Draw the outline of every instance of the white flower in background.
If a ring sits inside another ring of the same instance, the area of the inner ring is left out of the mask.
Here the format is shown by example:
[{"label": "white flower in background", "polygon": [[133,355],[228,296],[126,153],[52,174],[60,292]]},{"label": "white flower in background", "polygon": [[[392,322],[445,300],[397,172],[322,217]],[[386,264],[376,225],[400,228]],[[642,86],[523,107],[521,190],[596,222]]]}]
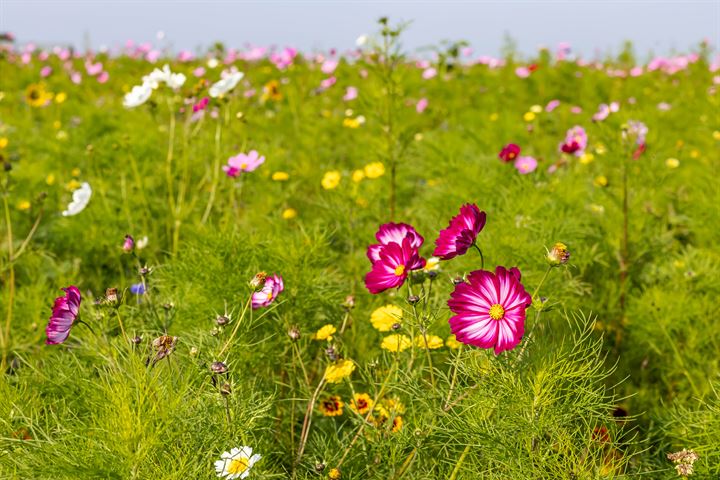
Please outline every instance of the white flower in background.
[{"label": "white flower in background", "polygon": [[232,71],[223,78],[217,82],[212,85],[209,89],[209,95],[214,98],[225,94],[229,92],[235,88],[235,87],[244,76],[244,73],[236,71]]},{"label": "white flower in background", "polygon": [[144,84],[133,87],[131,91],[125,95],[123,102],[123,106],[126,108],[133,108],[143,104],[149,99],[152,93],[153,89],[150,84],[146,83],[142,83]]},{"label": "white flower in background", "polygon": [[92,190],[90,186],[87,182],[83,182],[79,188],[73,191],[72,200],[65,211],[61,212],[63,216],[71,216],[76,215],[85,209],[92,195]]},{"label": "white flower in background", "polygon": [[356,46],[361,47],[367,44],[368,40],[368,36],[365,34],[358,36],[357,38],[355,44],[356,42]]},{"label": "white flower in background", "polygon": [[149,240],[147,236],[143,236],[143,237],[138,239],[135,243],[135,248],[139,250],[144,248],[148,245],[149,241]]},{"label": "white flower in background", "polygon": [[217,67],[219,65],[219,61],[215,58],[209,58],[206,63],[208,67],[209,68],[213,69]]},{"label": "white flower in background", "polygon": [[170,69],[169,65],[165,64],[162,70],[156,68],[153,72],[143,78],[143,83],[148,84],[154,89],[156,89],[162,81],[163,82],[170,87],[174,89],[180,88],[186,81],[186,76],[181,73],[173,73]]},{"label": "white flower in background", "polygon": [[221,456],[221,460],[216,461],[214,464],[218,477],[225,477],[230,480],[246,478],[249,474],[252,467],[262,456],[258,454],[253,455],[253,448],[246,446],[238,448],[234,448],[229,452],[224,452]]}]

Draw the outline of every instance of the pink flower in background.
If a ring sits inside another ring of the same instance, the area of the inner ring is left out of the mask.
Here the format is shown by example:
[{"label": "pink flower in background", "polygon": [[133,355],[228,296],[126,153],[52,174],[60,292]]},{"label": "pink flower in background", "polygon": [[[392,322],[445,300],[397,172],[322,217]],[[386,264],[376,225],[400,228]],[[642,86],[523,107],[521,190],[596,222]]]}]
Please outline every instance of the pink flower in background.
[{"label": "pink flower in background", "polygon": [[457,284],[448,301],[448,306],[455,315],[449,319],[451,331],[459,342],[487,349],[493,348],[496,355],[504,351],[513,349],[519,344],[524,333],[526,310],[532,303],[531,297],[520,282],[521,274],[517,268],[506,269],[501,266],[497,266],[494,274],[484,270],[477,270],[470,273],[466,282]]},{"label": "pink flower in background", "polygon": [[197,78],[199,78],[205,75],[206,71],[207,70],[203,67],[202,66],[195,68],[193,71],[193,75]]},{"label": "pink flower in background", "polygon": [[574,114],[581,114],[582,112],[582,108],[578,106],[573,106],[570,108],[570,112]]},{"label": "pink flower in background", "polygon": [[223,169],[229,177],[238,177],[241,172],[252,172],[265,162],[265,156],[259,156],[258,151],[252,150],[247,154],[241,153],[228,159],[228,164],[222,167]]},{"label": "pink flower in background", "polygon": [[412,246],[410,238],[405,237],[400,244],[392,242],[383,247],[379,252],[379,259],[373,263],[371,271],[365,275],[365,284],[370,293],[377,294],[389,289],[402,286],[407,278],[410,271],[420,269],[425,266],[425,260],[419,256],[418,249]]},{"label": "pink flower in background", "polygon": [[644,70],[642,66],[635,66],[637,67],[633,67],[630,71],[630,76],[635,77],[641,76],[644,72]]},{"label": "pink flower in background", "polygon": [[103,65],[101,62],[93,63],[89,60],[85,62],[85,66],[87,74],[91,76],[95,76],[99,74],[103,71]]},{"label": "pink flower in background", "polygon": [[193,105],[192,109],[194,113],[204,110],[207,106],[209,102],[209,97],[203,97],[202,99]]},{"label": "pink flower in background", "polygon": [[518,157],[514,163],[515,168],[517,169],[520,174],[527,174],[532,172],[536,170],[538,163],[534,157],[530,156],[522,156]]},{"label": "pink flower in background", "polygon": [[521,149],[517,144],[511,143],[504,146],[499,153],[498,157],[505,162],[514,161],[520,153]]},{"label": "pink flower in background", "polygon": [[47,334],[46,344],[50,345],[63,343],[68,337],[71,329],[78,315],[81,301],[81,295],[77,287],[73,286],[61,289],[66,292],[64,296],[56,298],[48,324],[46,328],[46,336]]},{"label": "pink flower in background", "polygon": [[109,79],[109,73],[106,71],[102,71],[97,77],[97,81],[102,84],[106,83]]},{"label": "pink flower in background", "polygon": [[343,96],[343,100],[346,101],[350,101],[356,99],[358,96],[358,90],[356,87],[350,86],[348,87],[347,87],[345,95]]},{"label": "pink flower in background", "polygon": [[423,98],[418,101],[416,105],[416,109],[417,113],[423,113],[424,111],[427,107],[429,102],[428,102],[427,98]]},{"label": "pink flower in background", "polygon": [[320,87],[324,90],[329,88],[334,85],[337,81],[336,77],[333,76],[328,78],[321,81]]},{"label": "pink flower in background", "polygon": [[293,63],[294,59],[297,55],[297,50],[288,47],[284,49],[279,53],[272,53],[269,58],[272,63],[280,70],[283,70],[289,66]]},{"label": "pink flower in background", "polygon": [[526,78],[530,76],[531,70],[526,67],[522,66],[515,68],[515,74],[520,78]]},{"label": "pink flower in background", "polygon": [[608,105],[603,103],[599,105],[598,110],[592,117],[592,120],[597,122],[605,120],[609,115],[610,113],[610,109]]},{"label": "pink flower in background", "polygon": [[433,67],[428,67],[430,68],[425,69],[422,74],[422,78],[427,80],[430,79],[434,78],[437,74],[437,70]]},{"label": "pink flower in background", "polygon": [[459,214],[452,218],[447,228],[440,231],[438,239],[435,241],[436,247],[432,255],[445,260],[449,260],[459,255],[465,254],[470,247],[475,244],[478,235],[482,230],[486,222],[486,213],[482,211],[474,204],[465,204],[460,209]]},{"label": "pink flower in background", "polygon": [[585,130],[580,126],[575,126],[567,131],[565,141],[559,145],[560,151],[564,153],[573,154],[578,157],[583,155],[587,146],[588,140]]},{"label": "pink flower in background", "polygon": [[188,50],[183,50],[179,52],[178,57],[177,57],[180,62],[186,62],[190,61],[194,59],[194,56],[192,52]]},{"label": "pink flower in background", "polygon": [[162,53],[160,50],[154,49],[149,51],[148,51],[145,56],[146,61],[150,62],[151,63],[155,63],[160,57]]},{"label": "pink flower in background", "polygon": [[70,76],[71,81],[76,85],[81,83],[82,81],[82,77],[81,73],[77,72],[72,72]]},{"label": "pink flower in background", "polygon": [[424,242],[424,239],[411,225],[403,223],[387,223],[380,226],[375,236],[379,243],[369,245],[367,252],[367,256],[373,264],[381,259],[381,252],[383,248],[391,243],[395,243],[401,245],[406,238],[410,241],[411,248],[419,249]]},{"label": "pink flower in background", "polygon": [[25,53],[21,54],[21,63],[23,64],[27,64],[31,62],[32,60],[32,53],[28,52],[23,52]]},{"label": "pink flower in background", "polygon": [[48,66],[43,66],[40,71],[40,75],[42,78],[46,78],[51,75],[53,71],[52,67]]},{"label": "pink flower in background", "polygon": [[560,101],[556,99],[549,101],[545,108],[546,113],[547,112],[551,112],[557,108],[560,104]]},{"label": "pink flower in background", "polygon": [[324,74],[329,75],[333,74],[336,69],[338,65],[338,61],[333,59],[328,59],[323,62],[321,66],[321,70]]},{"label": "pink flower in background", "polygon": [[270,305],[284,289],[284,285],[282,277],[276,274],[272,274],[274,275],[266,277],[263,288],[259,291],[253,293],[251,303],[254,310],[262,307],[266,307]]}]

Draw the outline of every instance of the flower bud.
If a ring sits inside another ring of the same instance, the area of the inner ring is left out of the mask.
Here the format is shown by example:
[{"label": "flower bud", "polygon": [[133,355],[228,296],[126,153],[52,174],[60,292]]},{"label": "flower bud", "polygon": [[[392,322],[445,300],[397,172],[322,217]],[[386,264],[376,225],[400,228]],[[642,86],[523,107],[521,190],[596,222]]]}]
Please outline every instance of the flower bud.
[{"label": "flower bud", "polygon": [[335,361],[339,358],[335,349],[334,346],[330,345],[330,347],[329,345],[325,351],[325,352],[329,359],[334,362]]},{"label": "flower bud", "polygon": [[464,282],[464,279],[460,276],[456,276],[452,281],[454,285],[458,285]]},{"label": "flower bud", "polygon": [[105,301],[109,304],[116,304],[118,301],[118,295],[117,288],[107,288],[105,294]]},{"label": "flower bud", "polygon": [[218,361],[212,363],[210,367],[211,371],[215,374],[223,374],[227,373],[228,369],[227,365],[222,362]]},{"label": "flower bud", "polygon": [[199,352],[197,348],[192,346],[189,352],[190,356],[195,357]]},{"label": "flower bud", "polygon": [[288,333],[288,337],[289,336],[291,340],[296,341],[300,339],[301,333],[298,327],[297,326],[293,326],[289,329]]},{"label": "flower bud", "polygon": [[225,315],[220,315],[216,317],[216,324],[219,326],[223,326],[227,325],[230,321],[229,317]]},{"label": "flower bud", "polygon": [[570,253],[566,245],[559,242],[554,244],[552,248],[547,254],[546,259],[551,266],[556,266],[563,265],[567,263],[570,257]]},{"label": "flower bud", "polygon": [[146,265],[141,267],[140,267],[138,271],[139,275],[143,277],[147,276],[151,271],[151,269]]},{"label": "flower bud", "polygon": [[411,295],[407,297],[407,300],[410,305],[414,305],[418,303],[420,300],[419,296],[415,295]]},{"label": "flower bud", "polygon": [[348,295],[342,305],[345,308],[349,310],[355,307],[355,300],[354,296],[350,295]]},{"label": "flower bud", "polygon": [[122,247],[124,252],[128,253],[132,252],[135,246],[135,242],[132,236],[128,234],[125,237],[124,242]]},{"label": "flower bud", "polygon": [[249,283],[250,287],[255,290],[257,290],[263,287],[267,276],[267,272],[262,271],[258,273],[257,273]]},{"label": "flower bud", "polygon": [[131,339],[131,343],[135,345],[139,345],[142,341],[142,337],[136,335]]},{"label": "flower bud", "polygon": [[219,390],[221,395],[226,396],[231,395],[232,393],[232,388],[230,384],[231,383],[226,382],[221,385]]},{"label": "flower bud", "polygon": [[324,471],[324,470],[326,467],[326,465],[324,463],[320,462],[315,465],[315,469],[318,473]]},{"label": "flower bud", "polygon": [[399,323],[393,323],[391,327],[392,330],[395,331],[399,330],[401,328],[401,324]]}]

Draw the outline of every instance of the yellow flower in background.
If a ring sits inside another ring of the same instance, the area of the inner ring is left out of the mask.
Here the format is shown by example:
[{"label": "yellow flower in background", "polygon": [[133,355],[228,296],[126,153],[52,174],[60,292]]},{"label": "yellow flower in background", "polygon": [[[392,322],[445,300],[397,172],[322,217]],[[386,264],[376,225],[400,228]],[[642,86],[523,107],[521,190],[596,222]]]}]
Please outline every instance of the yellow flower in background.
[{"label": "yellow flower in background", "polygon": [[356,204],[361,207],[363,208],[367,208],[369,204],[369,202],[364,198],[359,198],[356,200]]},{"label": "yellow flower in background", "polygon": [[43,84],[31,84],[26,88],[25,95],[25,99],[28,104],[33,107],[42,107],[49,103],[52,99],[54,95],[50,92],[46,91]]},{"label": "yellow flower in background", "polygon": [[674,169],[679,167],[680,163],[680,161],[676,158],[668,158],[665,162],[666,166],[669,168]]},{"label": "yellow flower in background", "polygon": [[261,97],[261,101],[265,102],[269,100],[276,101],[282,100],[283,96],[279,89],[279,82],[276,80],[272,80],[267,82],[263,88],[263,93]]},{"label": "yellow flower in background", "polygon": [[342,401],[340,396],[332,395],[320,401],[318,407],[323,416],[339,416],[343,414],[343,410],[344,402]]},{"label": "yellow flower in background", "polygon": [[700,153],[699,150],[695,149],[693,149],[690,153],[691,158],[693,158],[695,159],[700,157]]},{"label": "yellow flower in background", "polygon": [[30,202],[26,200],[23,200],[19,202],[17,206],[18,209],[24,211],[30,209],[31,205],[31,203]]},{"label": "yellow flower in background", "polygon": [[604,214],[605,208],[604,210],[604,206],[596,204],[591,204],[590,203],[589,208],[592,213],[599,214]]},{"label": "yellow flower in background", "polygon": [[332,468],[329,472],[327,477],[331,480],[340,480],[341,478],[341,473],[339,469],[337,468]]},{"label": "yellow flower in background", "polygon": [[343,126],[348,128],[352,128],[355,129],[360,127],[361,123],[358,119],[349,118],[345,118],[343,121]]},{"label": "yellow flower in background", "polygon": [[75,168],[71,171],[71,175],[74,177],[79,177],[81,173],[81,171],[79,168]]},{"label": "yellow flower in background", "polygon": [[57,120],[53,122],[53,128],[57,130],[58,129],[60,129],[62,125],[60,121]]},{"label": "yellow flower in background", "polygon": [[291,208],[286,208],[282,213],[282,218],[286,220],[288,220],[293,219],[297,217],[297,212],[295,209]]},{"label": "yellow flower in background", "polygon": [[351,375],[355,368],[355,364],[349,360],[339,360],[339,361],[326,367],[324,378],[329,383],[338,383]]},{"label": "yellow flower in background", "polygon": [[339,184],[341,179],[341,173],[336,170],[332,170],[334,171],[329,171],[325,173],[322,180],[321,179],[321,184],[324,189],[329,190],[336,188]]},{"label": "yellow flower in background", "polygon": [[595,147],[595,153],[599,155],[604,155],[607,151],[606,147],[602,143],[598,143]]},{"label": "yellow flower in background", "polygon": [[455,349],[456,349],[460,348],[462,344],[461,343],[457,341],[456,336],[452,334],[446,339],[445,344],[448,348]]},{"label": "yellow flower in background", "polygon": [[529,108],[530,112],[537,114],[541,113],[543,111],[543,107],[539,105],[534,105]]},{"label": "yellow flower in background", "polygon": [[531,122],[536,118],[536,114],[530,111],[531,112],[527,112],[523,115],[523,119],[527,122]]},{"label": "yellow flower in background", "polygon": [[423,134],[421,133],[416,133],[414,136],[414,140],[417,141],[422,141],[423,139]]},{"label": "yellow flower in background", "polygon": [[393,432],[397,432],[402,429],[403,421],[403,420],[401,416],[398,416],[394,417],[392,426],[391,431]]},{"label": "yellow flower in background", "polygon": [[713,138],[716,140],[720,141],[720,131],[717,130],[713,132]]},{"label": "yellow flower in background", "polygon": [[[434,335],[427,335],[427,348],[431,350],[438,349],[443,347],[444,343],[441,337]],[[417,347],[422,348],[426,348],[425,338],[421,334],[415,338],[415,343]]]},{"label": "yellow flower in background", "polygon": [[364,172],[366,177],[370,179],[374,179],[384,175],[385,171],[384,163],[380,162],[374,162],[367,164],[364,168]]},{"label": "yellow flower in background", "polygon": [[332,112],[330,110],[324,109],[322,110],[321,111],[321,116],[324,118],[329,118],[332,116]]},{"label": "yellow flower in background", "polygon": [[64,92],[59,92],[55,97],[55,101],[57,104],[61,104],[65,102],[67,98],[67,94]]},{"label": "yellow flower in background", "polygon": [[80,188],[81,184],[78,180],[74,179],[72,180],[66,184],[66,189],[69,191],[73,191],[79,188]]},{"label": "yellow flower in background", "polygon": [[388,351],[393,352],[401,352],[412,346],[411,340],[408,336],[404,335],[396,334],[386,336],[381,343],[381,348]]},{"label": "yellow flower in background", "polygon": [[370,320],[373,327],[381,332],[386,332],[392,330],[392,326],[395,324],[401,324],[403,313],[402,309],[394,305],[388,305],[378,308],[372,312]]},{"label": "yellow flower in background", "polygon": [[55,175],[53,174],[48,174],[45,180],[47,185],[53,185],[55,182]]},{"label": "yellow flower in background", "polygon": [[427,259],[426,264],[422,269],[426,272],[435,271],[439,270],[440,266],[440,258],[436,257],[431,257]]},{"label": "yellow flower in background", "polygon": [[358,183],[362,181],[365,177],[365,172],[362,170],[358,169],[353,171],[352,176],[352,181],[356,183]]},{"label": "yellow flower in background", "polygon": [[4,149],[8,146],[9,142],[8,138],[4,137],[1,137],[0,140],[0,149]]},{"label": "yellow flower in background", "polygon": [[597,187],[605,187],[609,184],[607,177],[603,175],[599,175],[593,180],[593,184]]},{"label": "yellow flower in background", "polygon": [[337,331],[334,325],[328,324],[319,329],[315,334],[313,338],[317,340],[327,340],[329,341],[333,339],[332,335]]},{"label": "yellow flower in background", "polygon": [[585,152],[580,156],[579,160],[581,164],[587,164],[591,163],[594,159],[594,155],[593,154],[589,152]]},{"label": "yellow flower in background", "polygon": [[277,181],[287,181],[289,178],[289,174],[286,172],[281,171],[277,171],[272,174],[272,180]]},{"label": "yellow flower in background", "polygon": [[367,414],[373,406],[374,402],[370,396],[366,393],[356,393],[350,403],[350,408],[356,413],[363,415]]},{"label": "yellow flower in background", "polygon": [[401,414],[405,413],[405,407],[400,401],[397,397],[388,397],[381,400],[380,403],[384,409],[385,408],[388,412],[398,413]]},{"label": "yellow flower in background", "polygon": [[489,116],[489,120],[494,122],[498,120],[499,118],[499,114],[497,113],[493,113]]}]

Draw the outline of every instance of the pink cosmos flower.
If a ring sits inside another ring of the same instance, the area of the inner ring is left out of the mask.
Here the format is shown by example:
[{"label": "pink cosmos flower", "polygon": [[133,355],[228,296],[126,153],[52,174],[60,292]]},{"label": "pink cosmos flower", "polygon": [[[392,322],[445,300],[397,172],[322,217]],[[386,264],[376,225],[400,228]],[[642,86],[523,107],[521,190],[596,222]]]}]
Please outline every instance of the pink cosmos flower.
[{"label": "pink cosmos flower", "polygon": [[350,101],[356,99],[358,95],[358,90],[356,87],[350,86],[348,87],[347,87],[345,95],[343,96],[343,100],[346,101]]},{"label": "pink cosmos flower", "polygon": [[205,75],[206,71],[207,70],[203,67],[202,66],[195,68],[193,71],[193,76],[196,76],[194,77],[199,78]]},{"label": "pink cosmos flower", "polygon": [[375,236],[379,243],[369,245],[367,252],[367,256],[373,264],[381,259],[381,252],[383,248],[391,243],[395,243],[401,245],[406,238],[410,240],[410,246],[415,249],[419,249],[424,242],[424,238],[410,225],[403,223],[388,223],[380,226]]},{"label": "pink cosmos flower", "polygon": [[331,59],[326,59],[321,66],[321,70],[324,74],[329,75],[330,75],[334,72],[337,67],[339,63],[337,60]]},{"label": "pink cosmos flower", "polygon": [[424,111],[427,107],[429,103],[428,99],[426,98],[422,98],[417,102],[416,107],[416,112],[419,113],[423,113]]},{"label": "pink cosmos flower", "polygon": [[106,71],[102,71],[97,77],[97,81],[102,84],[106,83],[109,79],[109,73]]},{"label": "pink cosmos flower", "polygon": [[337,78],[335,76],[331,76],[331,77],[322,80],[320,84],[320,88],[324,90],[328,89],[332,86],[337,82]]},{"label": "pink cosmos flower", "polygon": [[565,141],[559,145],[560,150],[564,153],[573,154],[578,157],[583,155],[587,146],[588,140],[585,130],[580,126],[575,126],[567,131]]},{"label": "pink cosmos flower", "polygon": [[527,67],[522,66],[516,68],[515,73],[519,78],[528,78],[531,72]]},{"label": "pink cosmos flower", "polygon": [[201,111],[205,109],[209,103],[209,97],[203,97],[201,100],[194,104],[193,105],[192,109],[194,113]]},{"label": "pink cosmos flower", "polygon": [[46,344],[50,345],[63,343],[68,337],[74,322],[77,318],[81,301],[81,295],[77,287],[73,286],[62,288],[66,295],[56,298],[50,319],[46,329],[46,336],[47,334]]},{"label": "pink cosmos flower", "polygon": [[88,60],[85,64],[86,72],[87,70],[88,75],[93,76],[95,76],[99,74],[103,71],[103,63],[99,62],[93,64],[92,62]]},{"label": "pink cosmos flower", "polygon": [[253,150],[247,154],[241,153],[228,159],[228,164],[222,167],[224,172],[231,177],[238,177],[241,172],[252,172],[262,164],[264,163],[265,157],[259,155],[257,151]]},{"label": "pink cosmos flower", "polygon": [[452,218],[447,228],[440,231],[438,239],[435,241],[436,247],[432,255],[447,261],[459,255],[465,254],[470,247],[475,244],[478,235],[482,230],[486,222],[486,213],[482,211],[474,204],[465,204],[460,209],[459,214]]},{"label": "pink cosmos flower", "polygon": [[515,168],[517,169],[520,174],[527,174],[533,172],[537,168],[538,162],[534,157],[530,156],[522,156],[517,158],[517,159],[514,163]]},{"label": "pink cosmos flower", "polygon": [[373,263],[371,271],[366,274],[365,279],[365,284],[370,293],[377,294],[389,289],[402,286],[407,278],[410,271],[420,269],[425,266],[425,260],[419,256],[418,249],[412,246],[410,238],[407,237],[403,239],[401,244],[392,242],[384,246],[379,252],[379,259]]},{"label": "pink cosmos flower", "polygon": [[509,162],[515,160],[518,156],[521,150],[521,148],[516,144],[511,143],[504,146],[501,150],[499,154],[499,158],[505,162]]},{"label": "pink cosmos flower", "polygon": [[494,274],[484,270],[477,270],[470,273],[466,282],[457,284],[448,301],[448,306],[455,315],[449,319],[451,330],[459,342],[488,349],[493,347],[496,355],[503,351],[512,349],[518,345],[524,333],[526,310],[532,303],[531,297],[520,282],[521,274],[517,268],[506,269],[501,266],[497,266]]},{"label": "pink cosmos flower", "polygon": [[79,85],[82,81],[82,77],[81,73],[77,72],[72,72],[70,76],[72,82],[77,85],[78,83]]},{"label": "pink cosmos flower", "polygon": [[423,79],[428,80],[433,78],[437,75],[437,71],[438,70],[433,67],[429,67],[423,71],[422,76]]},{"label": "pink cosmos flower", "polygon": [[45,78],[51,75],[53,71],[52,67],[48,66],[43,66],[40,72],[41,77],[44,78]]},{"label": "pink cosmos flower", "polygon": [[263,288],[259,291],[255,292],[252,296],[251,304],[253,309],[257,309],[262,307],[266,307],[270,305],[284,289],[284,285],[282,277],[276,274],[266,277]]},{"label": "pink cosmos flower", "polygon": [[557,108],[560,104],[560,101],[556,99],[549,101],[545,108],[546,113],[547,112],[551,112]]}]

